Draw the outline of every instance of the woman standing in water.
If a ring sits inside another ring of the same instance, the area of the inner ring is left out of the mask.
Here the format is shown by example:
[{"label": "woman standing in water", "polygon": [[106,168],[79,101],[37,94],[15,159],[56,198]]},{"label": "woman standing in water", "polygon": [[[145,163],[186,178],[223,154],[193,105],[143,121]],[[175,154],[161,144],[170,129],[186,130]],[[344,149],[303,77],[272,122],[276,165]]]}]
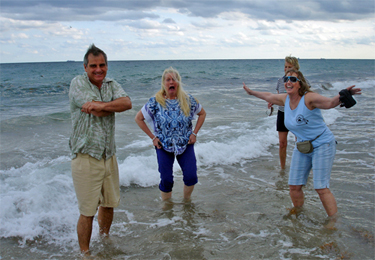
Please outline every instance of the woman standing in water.
[{"label": "woman standing in water", "polygon": [[355,104],[352,95],[361,94],[361,89],[357,88],[353,85],[339,92],[339,94],[332,98],[325,97],[311,91],[302,73],[296,70],[289,70],[286,75],[284,82],[286,94],[274,94],[267,92],[262,92],[251,90],[244,84],[243,87],[248,94],[264,100],[273,104],[285,106],[285,125],[297,138],[297,142],[310,141],[314,151],[299,151],[296,146],[293,151],[289,176],[289,183],[290,195],[293,205],[297,209],[303,206],[304,202],[304,194],[301,188],[306,184],[311,168],[313,171],[314,188],[317,192],[328,216],[333,217],[337,212],[337,206],[336,201],[329,188],[331,171],[336,150],[336,142],[332,133],[326,125],[322,116],[320,109],[331,109],[343,103],[347,108]]},{"label": "woman standing in water", "polygon": [[[181,84],[181,78],[178,71],[170,67],[164,71],[162,77],[161,88],[142,108],[136,115],[135,120],[139,127],[151,138],[156,150],[159,171],[161,179],[159,187],[163,201],[171,198],[173,185],[173,164],[176,157],[183,173],[184,189],[183,191],[185,200],[189,200],[193,191],[195,185],[198,181],[196,159],[194,149],[194,144],[196,141],[198,132],[205,121],[206,113],[203,108],[194,97],[185,92]],[[198,114],[198,119],[194,131],[192,128],[192,121]],[[145,119],[152,128],[152,132],[146,124]]]},{"label": "woman standing in water", "polygon": [[[278,131],[279,141],[279,151],[280,165],[281,169],[285,169],[287,153],[287,138],[289,130],[285,127],[284,120],[284,106],[278,106],[278,111],[276,125],[276,130]],[[276,90],[278,94],[286,93],[284,85],[284,80],[286,72],[291,69],[299,70],[299,62],[297,58],[290,56],[285,57],[284,70],[284,76],[280,78],[277,83]],[[268,108],[271,108],[273,104],[268,102]]]}]

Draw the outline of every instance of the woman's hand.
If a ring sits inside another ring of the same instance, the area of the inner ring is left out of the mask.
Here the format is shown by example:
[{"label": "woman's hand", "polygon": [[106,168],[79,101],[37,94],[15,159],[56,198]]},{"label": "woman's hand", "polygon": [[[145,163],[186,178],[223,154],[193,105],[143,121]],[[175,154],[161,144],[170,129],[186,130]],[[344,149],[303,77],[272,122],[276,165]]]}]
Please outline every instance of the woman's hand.
[{"label": "woman's hand", "polygon": [[193,134],[191,134],[189,138],[188,144],[194,144],[196,141],[197,137]]},{"label": "woman's hand", "polygon": [[361,89],[359,88],[353,88],[356,86],[354,85],[351,86],[346,88],[351,94],[352,95],[358,95],[362,94],[361,91]]},{"label": "woman's hand", "polygon": [[159,139],[159,137],[158,139],[157,137],[153,139],[153,144],[157,149],[161,149],[162,148],[161,143]]},{"label": "woman's hand", "polygon": [[243,87],[246,92],[250,95],[252,95],[251,92],[251,90],[246,86],[244,82],[243,83]]}]

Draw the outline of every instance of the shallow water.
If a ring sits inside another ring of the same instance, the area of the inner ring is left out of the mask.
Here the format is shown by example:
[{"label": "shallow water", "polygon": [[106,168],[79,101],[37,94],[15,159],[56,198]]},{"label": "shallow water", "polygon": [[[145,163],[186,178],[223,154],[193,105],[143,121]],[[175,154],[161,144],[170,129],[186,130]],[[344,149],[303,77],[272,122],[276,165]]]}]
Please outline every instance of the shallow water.
[{"label": "shallow water", "polygon": [[[289,215],[291,204],[288,187],[288,171],[279,171],[278,140],[275,128],[276,116],[266,117],[266,102],[247,96],[242,89],[243,80],[252,88],[273,91],[283,68],[282,60],[248,61],[192,61],[110,62],[111,76],[118,80],[132,98],[133,110],[116,115],[116,137],[121,189],[121,206],[116,209],[110,239],[100,239],[95,221],[92,239],[92,254],[99,259],[374,259],[374,200],[375,164],[374,157],[375,119],[374,114],[375,86],[374,61],[306,60],[299,61],[303,70],[316,91],[326,96],[334,96],[344,87],[355,84],[363,89],[363,96],[356,97],[358,104],[351,109],[337,108],[323,112],[326,122],[338,141],[337,151],[331,178],[331,189],[337,200],[339,215],[333,231],[324,227],[330,222],[312,185],[312,173],[305,188],[305,207],[298,215]],[[68,141],[71,127],[67,95],[70,81],[75,75],[82,72],[82,64],[34,64],[34,74],[26,74],[20,79],[16,71],[24,69],[25,63],[6,68],[1,75],[1,153],[0,182],[1,200],[0,223],[1,259],[80,259],[76,231],[78,209],[71,177]],[[201,102],[207,113],[207,119],[198,136],[198,142],[195,147],[198,162],[199,180],[190,203],[182,200],[182,179],[179,167],[175,166],[176,177],[172,203],[162,203],[157,185],[159,181],[155,153],[148,138],[134,122],[134,116],[141,107],[160,87],[161,70],[171,65],[180,70],[186,89]],[[289,134],[287,166],[290,162],[294,140],[293,135]]]},{"label": "shallow water", "polygon": [[[333,190],[338,200],[340,215],[335,226],[335,230],[324,228],[329,220],[326,216],[317,195],[311,185],[311,179],[305,189],[306,205],[302,212],[297,215],[289,215],[291,206],[287,186],[287,173],[278,170],[278,164],[265,157],[246,163],[223,167],[205,167],[204,171],[209,174],[200,177],[200,183],[196,186],[192,202],[183,202],[181,178],[177,178],[174,196],[171,203],[161,203],[157,187],[142,188],[134,185],[121,189],[122,204],[115,212],[115,219],[109,240],[103,240],[98,237],[96,223],[92,244],[92,254],[101,259],[321,259],[371,259],[373,255],[374,243],[372,219],[374,212],[371,203],[359,206],[368,209],[367,217],[356,211],[359,207],[347,207],[347,200],[356,200],[359,196],[364,201],[373,199],[373,193],[360,191],[356,185],[346,188],[352,192],[344,192],[335,188],[341,184],[336,180]],[[2,257],[12,256],[21,259],[80,259],[79,255],[73,243],[62,250],[60,246],[51,245],[41,237],[27,242],[21,247],[16,241],[20,238],[2,239]],[[72,232],[73,226],[59,232]]]}]

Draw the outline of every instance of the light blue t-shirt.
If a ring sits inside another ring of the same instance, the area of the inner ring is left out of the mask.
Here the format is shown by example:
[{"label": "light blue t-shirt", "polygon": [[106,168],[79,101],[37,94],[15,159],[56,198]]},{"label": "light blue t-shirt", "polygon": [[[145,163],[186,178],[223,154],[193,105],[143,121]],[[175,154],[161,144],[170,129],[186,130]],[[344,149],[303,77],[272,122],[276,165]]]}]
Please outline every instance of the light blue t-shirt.
[{"label": "light blue t-shirt", "polygon": [[182,154],[185,150],[189,140],[189,138],[192,133],[192,121],[201,110],[202,106],[189,94],[190,108],[190,114],[186,117],[181,109],[178,100],[166,100],[166,106],[165,108],[156,101],[155,97],[150,98],[148,102],[141,109],[143,115],[145,119],[154,130],[154,135],[158,137],[164,150],[175,153],[177,155]]},{"label": "light blue t-shirt", "polygon": [[288,95],[285,102],[285,106],[284,110],[285,114],[284,123],[287,128],[297,137],[297,142],[312,140],[319,136],[316,140],[312,142],[313,147],[317,147],[325,143],[328,143],[334,140],[334,135],[330,130],[325,123],[320,109],[316,108],[312,110],[308,109],[305,104],[305,94],[301,99],[297,107],[293,110],[290,109],[290,100]]}]

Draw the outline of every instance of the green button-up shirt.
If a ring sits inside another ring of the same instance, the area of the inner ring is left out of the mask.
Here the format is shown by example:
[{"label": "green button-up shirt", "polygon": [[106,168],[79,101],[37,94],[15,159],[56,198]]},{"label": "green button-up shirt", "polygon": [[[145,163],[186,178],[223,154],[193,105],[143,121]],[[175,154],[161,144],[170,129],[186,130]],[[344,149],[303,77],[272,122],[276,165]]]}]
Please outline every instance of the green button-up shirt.
[{"label": "green button-up shirt", "polygon": [[99,160],[104,156],[107,160],[114,155],[116,151],[115,140],[115,113],[104,117],[99,117],[81,112],[82,107],[86,102],[95,101],[109,102],[121,97],[125,97],[128,96],[121,86],[115,81],[111,79],[105,78],[100,89],[91,83],[86,73],[85,73],[74,78],[71,82],[69,93],[72,126],[73,130],[69,142],[72,158],[75,158],[78,153],[88,154],[93,157]]}]

